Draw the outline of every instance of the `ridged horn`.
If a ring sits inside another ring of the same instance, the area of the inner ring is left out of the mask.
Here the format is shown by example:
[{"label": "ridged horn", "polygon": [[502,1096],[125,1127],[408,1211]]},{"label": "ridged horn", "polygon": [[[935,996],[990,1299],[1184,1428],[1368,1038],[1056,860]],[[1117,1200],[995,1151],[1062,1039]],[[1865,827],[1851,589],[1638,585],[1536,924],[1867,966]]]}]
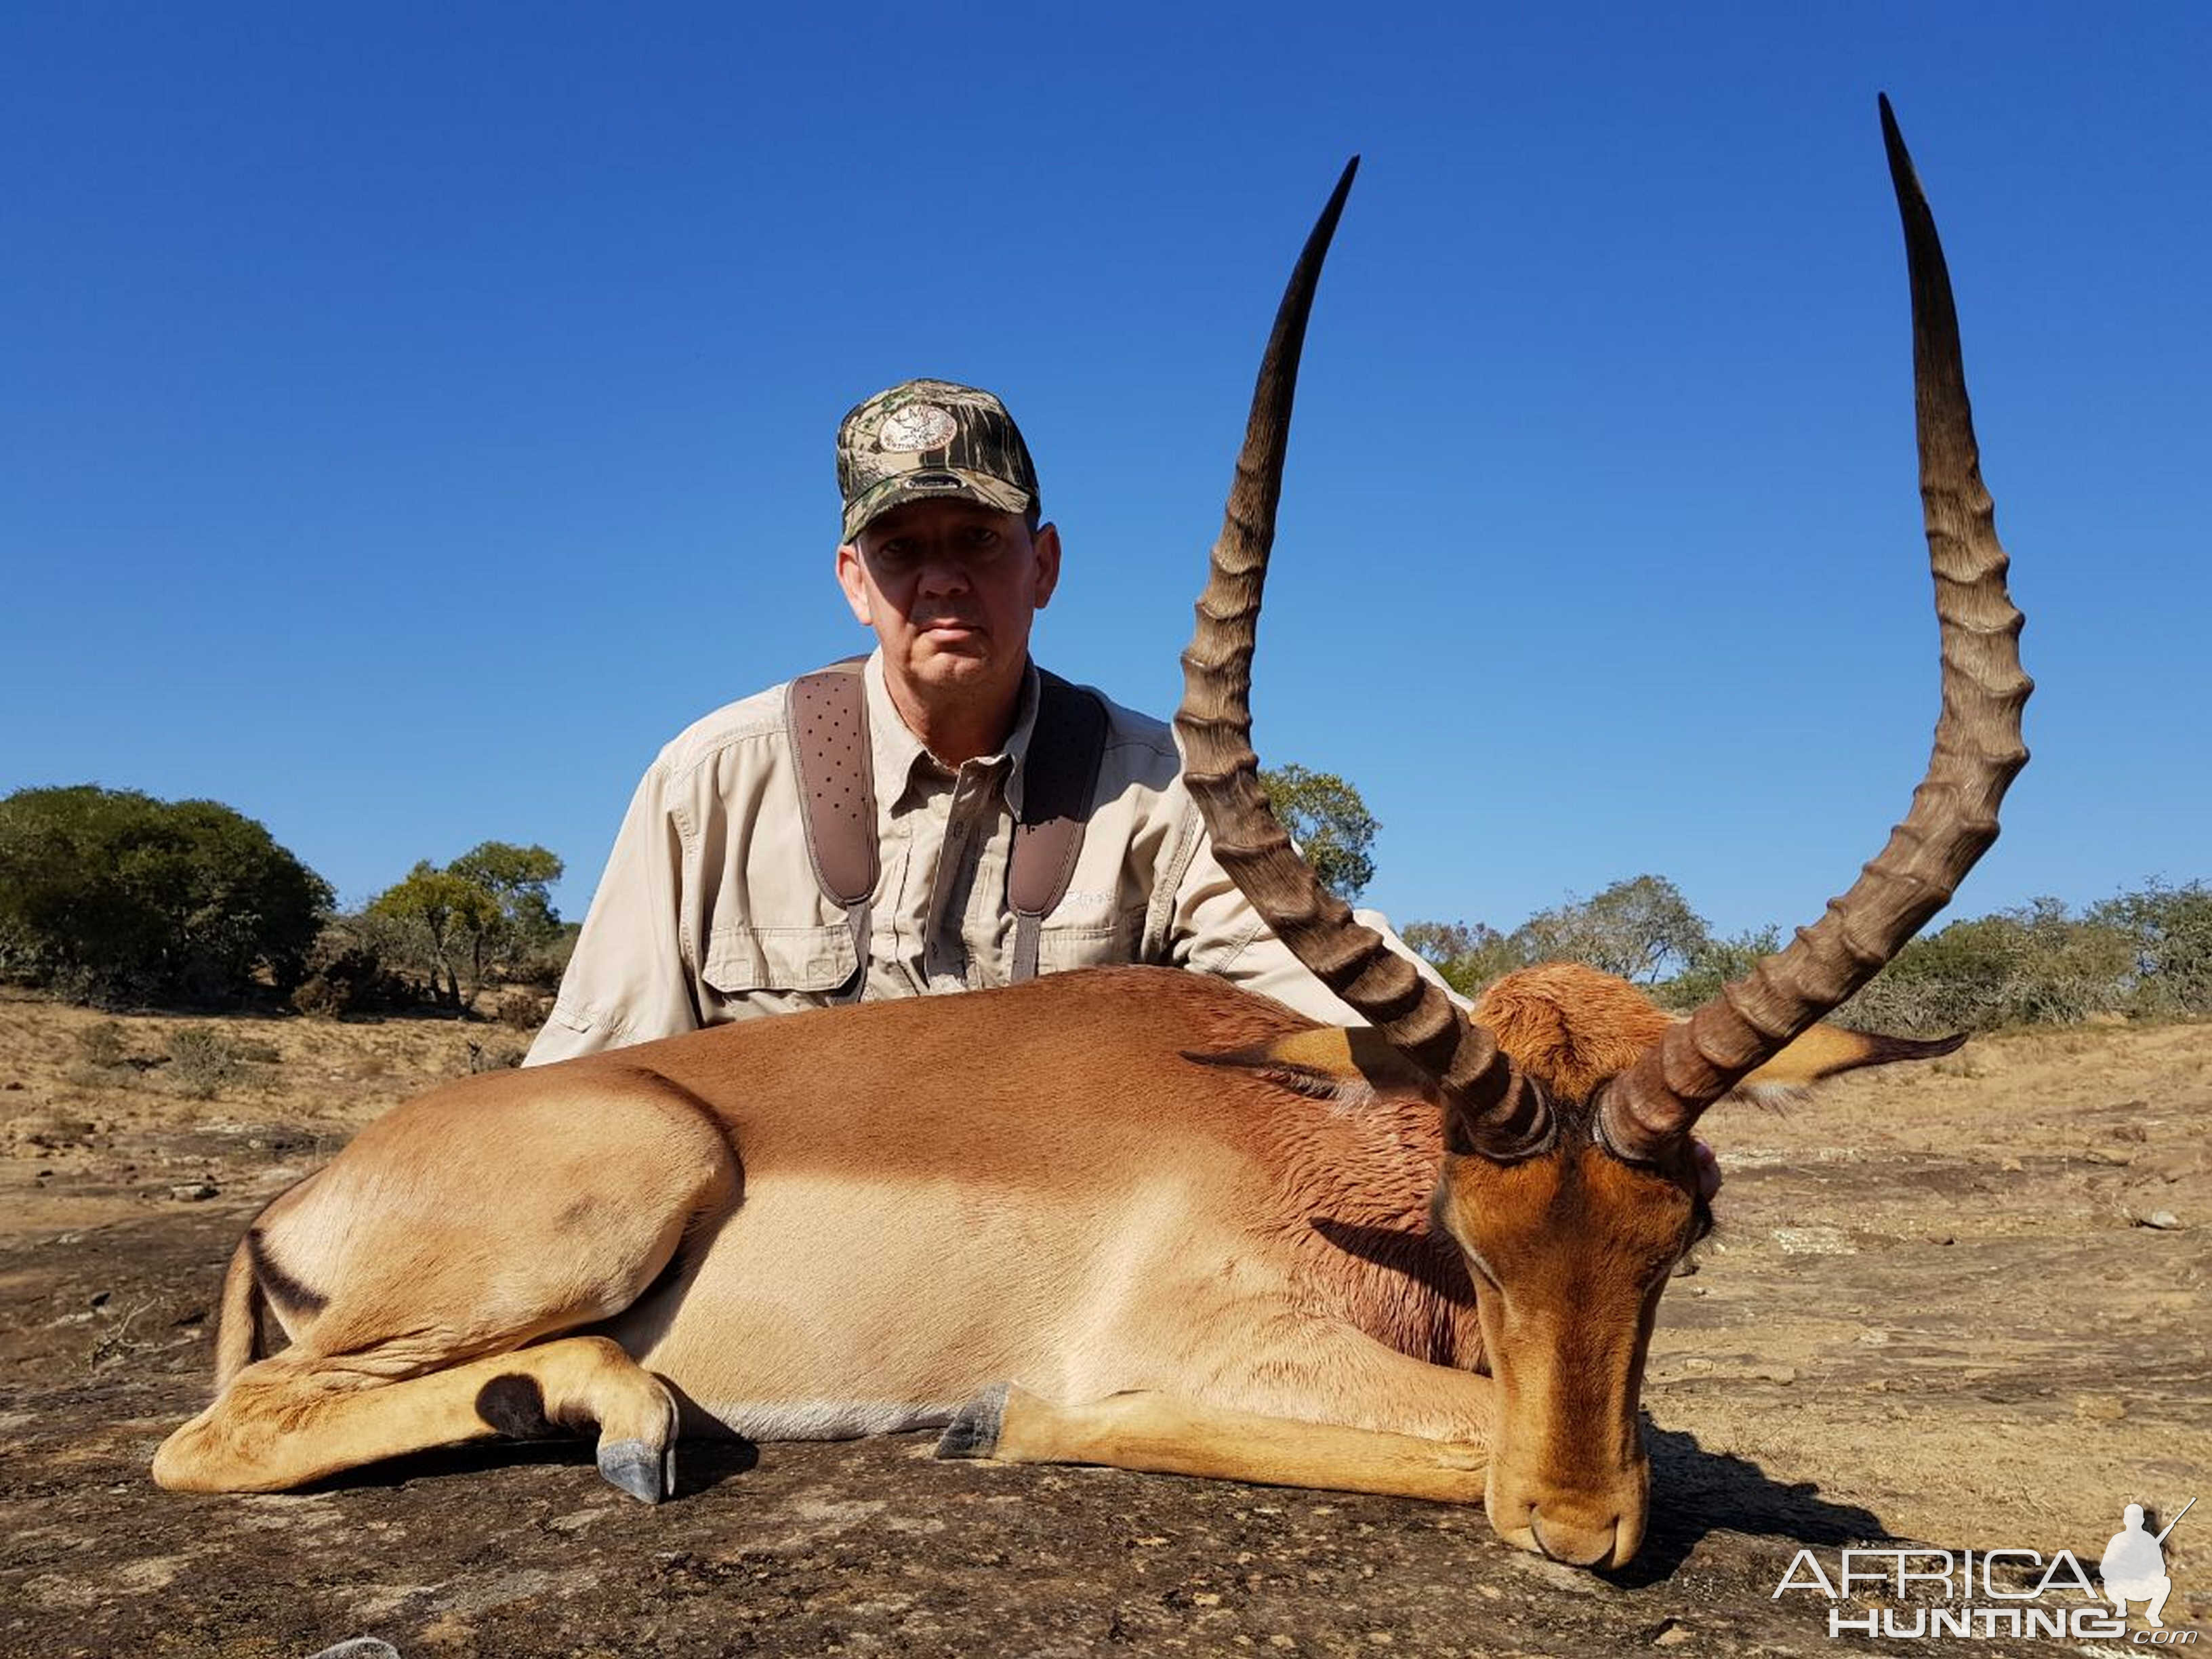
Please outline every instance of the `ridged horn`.
[{"label": "ridged horn", "polygon": [[1929,768],[1906,816],[1845,895],[1829,902],[1825,916],[1705,1005],[1607,1087],[1599,1103],[1598,1130],[1613,1151],[1634,1161],[1657,1161],[1707,1107],[1874,976],[1950,898],[1961,879],[1997,836],[1999,802],[2028,756],[2021,740],[2021,709],[2033,685],[2020,665],[2018,637],[2023,621],[2006,590],[2007,557],[1995,533],[1992,503],[1980,476],[1951,289],[1933,217],[1885,95],[1879,103],[1883,134],[1903,227],[1911,281],[1921,486],[1940,628],[1942,708]]},{"label": "ridged horn", "polygon": [[1258,781],[1258,760],[1250,745],[1250,665],[1279,494],[1301,348],[1322,265],[1358,163],[1348,164],[1294,266],[1263,359],[1220,535],[1212,549],[1209,581],[1197,604],[1194,637],[1182,657],[1186,693],[1175,720],[1184,753],[1184,776],[1209,829],[1218,860],[1264,918],[1302,963],[1437,1085],[1449,1103],[1446,1118],[1455,1145],[1496,1158],[1516,1158],[1549,1138],[1551,1111],[1540,1090],[1514,1070],[1486,1034],[1325,890],[1273,816]]}]

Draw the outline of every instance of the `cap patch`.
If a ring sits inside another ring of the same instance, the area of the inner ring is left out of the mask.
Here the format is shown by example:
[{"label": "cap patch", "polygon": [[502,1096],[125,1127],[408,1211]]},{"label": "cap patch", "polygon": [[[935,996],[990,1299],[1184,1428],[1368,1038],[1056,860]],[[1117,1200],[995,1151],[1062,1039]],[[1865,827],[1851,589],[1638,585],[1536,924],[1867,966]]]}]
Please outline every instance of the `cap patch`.
[{"label": "cap patch", "polygon": [[885,453],[914,453],[945,447],[956,435],[958,428],[955,418],[949,410],[932,404],[911,404],[892,411],[884,417],[877,431],[878,449]]}]

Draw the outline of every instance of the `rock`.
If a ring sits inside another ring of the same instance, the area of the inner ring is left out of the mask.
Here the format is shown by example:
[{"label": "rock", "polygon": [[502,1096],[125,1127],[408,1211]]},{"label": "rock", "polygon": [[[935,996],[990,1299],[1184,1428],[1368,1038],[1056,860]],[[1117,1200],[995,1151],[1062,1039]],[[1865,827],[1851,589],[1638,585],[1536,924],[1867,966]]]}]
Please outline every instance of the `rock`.
[{"label": "rock", "polygon": [[220,1189],[215,1183],[203,1180],[198,1182],[181,1183],[171,1186],[167,1191],[167,1195],[172,1200],[185,1201],[203,1201],[220,1196]]},{"label": "rock", "polygon": [[1694,1639],[1694,1632],[1686,1626],[1677,1620],[1669,1619],[1652,1638],[1652,1645],[1662,1647],[1672,1647]]},{"label": "rock", "polygon": [[1856,1254],[1856,1248],[1841,1229],[1831,1226],[1814,1225],[1775,1228],[1772,1235],[1785,1254],[1835,1255]]},{"label": "rock", "polygon": [[2161,1231],[2179,1230],[2183,1225],[2172,1212],[2160,1210],[2134,1219],[2135,1225]]}]

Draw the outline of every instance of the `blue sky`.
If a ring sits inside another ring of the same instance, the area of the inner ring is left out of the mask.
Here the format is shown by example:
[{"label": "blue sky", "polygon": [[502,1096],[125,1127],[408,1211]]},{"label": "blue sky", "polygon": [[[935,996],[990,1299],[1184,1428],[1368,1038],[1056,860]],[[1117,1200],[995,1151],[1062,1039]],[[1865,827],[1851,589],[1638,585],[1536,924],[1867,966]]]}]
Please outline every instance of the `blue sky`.
[{"label": "blue sky", "polygon": [[1643,870],[1670,876],[1719,927],[1810,921],[1905,810],[1935,714],[1936,644],[1913,477],[1905,289],[1874,100],[1891,94],[1937,211],[1957,284],[1984,460],[2027,623],[2032,763],[1957,913],[2211,874],[2212,754],[2203,714],[2212,483],[2212,12],[2197,6],[1301,7],[1012,8],[156,7],[15,5],[0,25],[0,788],[83,781],[225,800],[257,817],[352,901],[485,838],[544,842],[569,862],[562,908],[580,916],[631,787],[659,744],[701,712],[863,644],[832,586],[834,423],[852,401],[908,374],[942,374],[1000,390],[1026,428],[1069,559],[1039,658],[1164,715],[1264,332],[1291,258],[1346,155],[1365,155],[1311,332],[1255,690],[1261,752],[1349,775],[1384,824],[1371,898],[1399,918],[1517,920]]}]

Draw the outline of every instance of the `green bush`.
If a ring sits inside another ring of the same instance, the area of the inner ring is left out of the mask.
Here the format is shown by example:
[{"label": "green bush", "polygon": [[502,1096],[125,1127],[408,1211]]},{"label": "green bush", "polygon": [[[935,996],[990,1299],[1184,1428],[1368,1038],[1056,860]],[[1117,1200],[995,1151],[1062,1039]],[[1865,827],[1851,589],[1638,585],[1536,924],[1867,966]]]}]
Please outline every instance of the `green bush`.
[{"label": "green bush", "polygon": [[1449,987],[1470,998],[1503,974],[1531,963],[1523,942],[1516,936],[1504,935],[1485,923],[1413,921],[1400,930],[1402,941],[1437,968]]},{"label": "green bush", "polygon": [[[1887,966],[1832,1016],[1841,1024],[1899,1034],[1929,1034],[2078,1023],[2094,1017],[2185,1018],[2212,1014],[2212,887],[2199,880],[2177,887],[2156,880],[2078,912],[2048,896],[2007,911],[1958,921],[1909,943]],[[1403,935],[1456,988],[1471,995],[1503,972],[1547,960],[1578,960],[1636,979],[1670,959],[1684,964],[1680,973],[1652,988],[1662,1006],[1686,1011],[1706,1001],[1786,941],[1774,927],[1714,939],[1670,882],[1644,876],[1536,915],[1510,935],[1482,924],[1414,922]]]},{"label": "green bush", "polygon": [[2137,988],[2135,954],[2126,930],[2101,921],[2070,916],[2060,901],[2044,897],[2019,908],[1956,922],[1911,943],[1836,1014],[1838,1023],[1870,1030],[1920,1034],[1992,1030],[2002,1026],[2076,1024],[2095,1014],[2122,1012]]},{"label": "green bush", "polygon": [[362,913],[331,917],[319,933],[305,961],[305,977],[291,994],[291,1006],[301,1014],[331,1018],[413,1006],[422,999],[394,964],[400,956],[396,926],[380,916]]},{"label": "green bush", "polygon": [[80,1057],[86,1065],[103,1070],[117,1067],[125,1062],[126,1051],[125,1030],[119,1022],[110,1019],[98,1022],[79,1032],[76,1041]]},{"label": "green bush", "polygon": [[1681,974],[1656,988],[1656,998],[1662,1006],[1677,1011],[1691,1011],[1715,996],[1724,984],[1746,976],[1762,957],[1781,947],[1780,928],[1771,926],[1727,938],[1706,940],[1690,953],[1687,967]]},{"label": "green bush", "polygon": [[238,1062],[219,1034],[204,1027],[186,1027],[172,1034],[167,1048],[171,1064],[170,1077],[178,1092],[193,1099],[211,1099],[222,1086],[238,1076]]},{"label": "green bush", "polygon": [[263,975],[281,994],[295,984],[331,894],[328,884],[276,842],[263,825],[213,800],[161,802],[143,793],[86,786],[21,790],[0,801],[0,977],[96,1004],[227,1004],[247,995]]},{"label": "green bush", "polygon": [[516,952],[502,964],[506,976],[511,982],[547,991],[557,990],[574,950],[581,924],[562,922],[550,936]]},{"label": "green bush", "polygon": [[526,989],[509,992],[500,1000],[495,1016],[501,1024],[519,1031],[534,1033],[543,1025],[553,1006],[553,999],[541,992]]},{"label": "green bush", "polygon": [[2134,984],[2129,1001],[2130,1012],[2147,1017],[2163,1018],[2212,1013],[2212,890],[2199,880],[2177,889],[2154,880],[2140,891],[2122,894],[2092,908],[2087,917],[2092,923],[2119,930],[2128,938],[2133,955]]}]

